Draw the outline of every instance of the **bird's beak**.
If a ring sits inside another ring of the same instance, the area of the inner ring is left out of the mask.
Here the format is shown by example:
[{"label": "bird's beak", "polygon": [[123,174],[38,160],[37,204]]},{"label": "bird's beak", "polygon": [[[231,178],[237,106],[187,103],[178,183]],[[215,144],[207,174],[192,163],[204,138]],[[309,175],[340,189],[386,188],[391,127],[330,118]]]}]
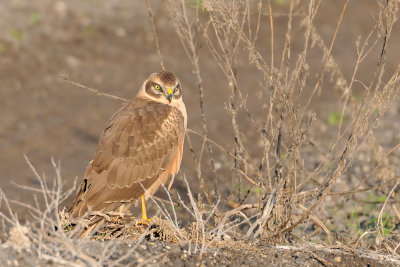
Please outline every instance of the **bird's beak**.
[{"label": "bird's beak", "polygon": [[166,96],[169,101],[169,103],[171,103],[173,95],[172,94],[172,89],[170,88],[168,89],[167,90],[167,96]]}]

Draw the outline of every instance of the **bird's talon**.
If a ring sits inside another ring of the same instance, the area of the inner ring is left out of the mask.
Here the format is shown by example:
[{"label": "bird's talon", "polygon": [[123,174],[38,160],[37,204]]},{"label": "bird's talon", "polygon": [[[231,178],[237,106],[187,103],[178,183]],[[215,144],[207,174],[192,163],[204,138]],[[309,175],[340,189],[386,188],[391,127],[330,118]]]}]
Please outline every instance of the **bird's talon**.
[{"label": "bird's talon", "polygon": [[145,225],[147,228],[148,224],[149,226],[151,222],[151,217],[150,219],[146,218],[142,218],[137,221],[137,225]]}]

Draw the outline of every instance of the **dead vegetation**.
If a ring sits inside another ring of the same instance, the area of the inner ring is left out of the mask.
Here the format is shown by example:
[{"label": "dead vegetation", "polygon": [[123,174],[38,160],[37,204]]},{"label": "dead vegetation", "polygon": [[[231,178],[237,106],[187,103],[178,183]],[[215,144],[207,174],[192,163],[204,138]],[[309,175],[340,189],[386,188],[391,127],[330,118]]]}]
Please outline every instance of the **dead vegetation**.
[{"label": "dead vegetation", "polygon": [[[188,246],[189,254],[202,256],[212,247],[222,247],[234,243],[243,245],[250,240],[260,240],[279,245],[284,249],[294,249],[286,244],[295,241],[302,244],[309,243],[304,250],[318,258],[309,247],[311,242],[318,243],[326,250],[336,246],[355,253],[360,249],[367,250],[372,259],[380,252],[393,264],[399,263],[400,242],[399,175],[399,143],[382,144],[378,137],[383,116],[392,108],[400,91],[400,67],[390,73],[386,67],[387,48],[392,45],[391,39],[399,14],[399,1],[376,1],[380,11],[374,17],[374,24],[367,36],[359,36],[355,44],[356,58],[352,73],[345,75],[335,59],[333,52],[340,29],[347,26],[342,21],[349,1],[345,1],[329,41],[322,37],[315,22],[322,0],[291,0],[283,7],[268,1],[222,1],[202,0],[191,6],[184,1],[166,1],[165,5],[174,28],[193,71],[193,80],[197,84],[201,121],[201,132],[189,128],[185,144],[190,147],[201,194],[194,194],[183,172],[180,177],[186,185],[186,192],[168,196],[168,200],[152,199],[162,217],[155,217],[148,227],[138,224],[134,217],[120,214],[105,214],[105,225],[90,237],[99,241],[114,240],[135,241],[128,252],[114,260],[117,266],[147,240],[158,240]],[[67,265],[72,263],[94,265],[107,263],[111,242],[94,255],[84,248],[93,241],[71,239],[70,219],[65,212],[59,212],[73,189],[63,190],[59,165],[52,163],[56,172],[52,184],[38,174],[27,158],[28,163],[40,184],[40,188],[21,186],[35,194],[34,203],[14,203],[27,207],[33,220],[22,226],[11,208],[12,201],[1,195],[1,199],[9,214],[0,213],[5,230],[9,228],[7,245],[32,250],[38,257]],[[232,141],[231,148],[226,148],[214,141],[207,126],[212,117],[205,108],[204,85],[200,60],[205,53],[219,66],[226,83],[226,99],[225,108],[230,117],[229,137]],[[325,124],[312,108],[312,104],[324,91],[333,89],[339,94],[339,111],[333,116],[331,126],[337,132],[320,141],[318,134]],[[164,69],[163,52],[158,44],[157,29],[152,13],[151,3],[146,1],[161,65]],[[371,64],[370,58],[374,58],[375,70],[367,79],[361,81],[358,74],[364,64]],[[253,88],[247,88],[240,73],[242,68],[253,68]],[[180,207],[189,217],[190,227],[183,228],[175,207]],[[286,23],[286,33],[276,33],[274,24],[283,17]],[[256,94],[260,104],[257,108],[247,104],[248,94]],[[227,163],[221,169],[217,167],[215,158],[225,154]],[[309,61],[308,55],[321,52],[321,62]],[[261,43],[259,34],[268,34],[269,44]],[[293,38],[301,38],[302,46],[293,47]],[[35,195],[43,197],[45,205],[40,205]],[[87,89],[91,89],[65,78],[69,82]],[[319,259],[325,265],[332,264]]]},{"label": "dead vegetation", "polygon": [[[331,230],[323,223],[324,219],[314,214],[332,194],[346,198],[379,188],[385,194],[385,202],[375,214],[378,223],[372,231],[376,236],[376,249],[385,249],[391,254],[398,249],[398,236],[392,231],[392,241],[383,235],[384,227],[381,221],[388,199],[395,199],[399,178],[394,166],[386,164],[398,148],[398,144],[388,149],[379,146],[381,153],[377,153],[377,142],[373,132],[382,116],[398,95],[400,83],[400,68],[393,73],[385,73],[386,50],[399,12],[399,3],[395,1],[378,2],[379,10],[375,23],[368,36],[360,37],[355,45],[357,57],[350,80],[346,80],[332,53],[337,34],[342,26],[342,19],[348,4],[346,0],[338,18],[336,28],[330,42],[325,43],[317,31],[314,23],[321,1],[289,1],[285,15],[287,19],[286,33],[278,43],[284,45],[277,48],[274,30],[274,15],[271,2],[254,1],[203,1],[203,5],[189,11],[183,2],[169,1],[168,5],[175,29],[182,42],[185,52],[192,63],[199,90],[200,107],[203,107],[203,89],[199,58],[200,47],[205,45],[225,75],[229,101],[226,105],[226,110],[231,115],[233,142],[233,151],[222,150],[228,153],[232,161],[232,175],[239,185],[236,201],[242,205],[247,201],[258,205],[256,220],[251,222],[246,237],[262,237],[282,242],[287,238],[286,234],[310,221],[325,234],[329,241],[333,243]],[[337,136],[325,144],[317,144],[309,135],[310,129],[319,123],[309,104],[329,86],[334,86],[341,94],[341,111],[338,115]],[[358,177],[357,185],[345,191],[333,191],[334,185],[349,175],[352,161],[361,149],[375,159],[375,169],[368,174],[369,178]],[[247,97],[243,92],[248,90],[240,84],[240,68],[247,64],[255,66],[254,75],[259,82],[258,93],[262,107],[251,111],[246,103]],[[376,50],[380,50],[375,72],[369,81],[361,81],[356,78],[361,64]],[[215,171],[212,147],[221,148],[209,140],[205,112],[202,108],[203,134],[189,131],[188,139],[192,138],[193,134],[203,136],[214,178]],[[213,195],[221,196],[214,183],[214,188],[202,187],[208,204],[215,209],[215,222],[220,222],[225,214],[212,199]],[[260,28],[265,27],[265,20],[269,25],[269,52],[265,57],[258,49],[258,39]],[[291,44],[294,27],[302,29],[303,48],[293,51]],[[322,52],[321,63],[317,68],[307,61],[307,55],[316,51]],[[318,164],[310,168],[305,152],[319,154]],[[362,99],[356,101],[354,94],[354,83],[361,83],[364,88]],[[253,143],[263,143],[262,148],[255,155]],[[260,190],[258,198],[251,196],[252,188]],[[239,61],[243,52],[248,56],[248,62]],[[197,175],[201,181],[203,171],[199,166]],[[381,173],[381,164],[385,164],[385,175]],[[398,220],[397,214],[392,213],[393,219]],[[249,187],[243,196],[241,190]],[[357,242],[358,247],[363,242]]]}]

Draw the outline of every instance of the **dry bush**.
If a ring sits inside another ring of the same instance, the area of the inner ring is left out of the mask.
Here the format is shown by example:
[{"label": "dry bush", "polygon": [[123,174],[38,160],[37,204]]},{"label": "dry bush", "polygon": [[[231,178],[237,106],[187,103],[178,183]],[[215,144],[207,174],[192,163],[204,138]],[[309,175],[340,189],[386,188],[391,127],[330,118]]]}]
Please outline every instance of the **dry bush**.
[{"label": "dry bush", "polygon": [[[393,73],[387,73],[385,66],[386,54],[393,28],[399,14],[399,1],[378,1],[379,13],[368,36],[360,37],[355,45],[357,58],[350,81],[346,79],[332,54],[337,34],[342,26],[342,19],[347,7],[348,1],[343,6],[341,15],[337,19],[336,29],[329,44],[324,42],[314,23],[321,1],[289,1],[288,8],[283,13],[273,12],[271,1],[204,1],[199,4],[188,8],[183,1],[167,1],[170,17],[193,69],[194,77],[198,86],[203,132],[188,130],[188,142],[191,147],[191,138],[203,137],[203,145],[199,153],[193,153],[198,177],[208,205],[215,211],[214,224],[235,221],[239,224],[249,224],[244,233],[246,237],[262,237],[280,242],[287,240],[287,233],[301,233],[312,223],[324,232],[315,231],[307,237],[320,235],[325,236],[328,242],[339,241],[358,247],[383,248],[392,253],[398,250],[399,237],[394,229],[382,223],[382,214],[398,201],[398,175],[390,161],[399,147],[384,148],[377,143],[376,134],[381,118],[397,96],[400,86],[400,68]],[[223,148],[210,138],[204,106],[204,87],[200,61],[205,47],[225,76],[228,102],[225,107],[231,118],[233,149]],[[361,235],[351,237],[338,235],[339,229],[334,229],[333,215],[324,209],[328,206],[340,206],[342,201],[359,195],[368,196],[366,192],[386,196],[386,200],[369,213],[376,220],[375,229],[370,229]],[[310,132],[315,131],[321,124],[321,119],[316,117],[311,103],[325,90],[332,88],[341,93],[339,119],[336,135],[328,140],[318,140],[314,133],[310,138]],[[374,169],[369,172],[367,177],[357,177],[357,183],[347,183],[345,188],[333,191],[335,185],[353,176],[352,163],[360,151],[374,159]],[[239,208],[225,212],[216,202],[222,195],[223,188],[217,188],[218,180],[235,179],[239,186],[235,200]],[[217,174],[215,167],[215,149],[227,153],[232,162],[232,171],[225,177]],[[370,80],[361,81],[356,78],[360,68],[368,57],[377,57],[375,71]],[[207,150],[214,186],[206,187],[204,174],[208,171],[199,163],[204,156],[203,150]],[[273,22],[279,17],[285,17],[287,22],[286,32],[278,41]],[[300,29],[302,33],[303,47],[295,50],[291,45],[294,33]],[[247,94],[257,94],[260,100],[260,108],[247,107]],[[254,79],[259,81],[259,87],[250,91],[241,80]],[[355,83],[360,83],[364,88],[361,101],[354,98]],[[250,66],[255,70],[252,77],[241,77],[239,70]],[[308,56],[312,53],[322,53],[321,62],[309,61]],[[269,43],[262,44],[259,37],[261,31],[269,34]],[[259,211],[245,214],[240,209],[251,205]],[[364,237],[373,234],[376,239],[372,242],[361,242]],[[393,221],[399,221],[399,213],[389,212]],[[259,50],[266,47],[270,48],[267,55]],[[258,149],[254,144],[263,144]],[[328,218],[331,224],[325,225]]]}]

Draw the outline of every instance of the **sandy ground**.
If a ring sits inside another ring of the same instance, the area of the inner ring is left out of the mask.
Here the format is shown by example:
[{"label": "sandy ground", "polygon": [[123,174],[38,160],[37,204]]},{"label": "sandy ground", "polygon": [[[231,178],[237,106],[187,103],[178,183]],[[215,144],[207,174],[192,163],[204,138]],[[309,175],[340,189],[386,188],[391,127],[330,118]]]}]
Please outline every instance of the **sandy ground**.
[{"label": "sandy ground", "polygon": [[[379,267],[388,266],[398,266],[398,261],[391,258],[384,258],[378,254],[368,253],[364,251],[347,251],[340,248],[320,248],[312,245],[303,247],[293,246],[283,246],[277,247],[268,245],[252,244],[258,249],[237,249],[233,246],[227,246],[223,248],[210,248],[202,257],[191,255],[187,246],[179,246],[161,242],[148,242],[141,245],[123,261],[119,262],[120,265],[129,266],[136,266],[140,265],[151,266],[239,266],[321,266],[375,266]],[[71,266],[68,264],[61,264],[52,260],[42,260],[35,258],[32,259],[26,252],[22,253],[12,249],[2,249],[3,255],[9,255],[0,259],[1,266]],[[117,258],[122,256],[133,247],[133,243],[120,242],[116,242],[112,245],[115,250],[111,257]],[[90,248],[86,247],[84,251],[92,255],[104,251],[107,244],[97,242],[93,242]],[[76,262],[76,264],[90,264],[90,262]]]}]

